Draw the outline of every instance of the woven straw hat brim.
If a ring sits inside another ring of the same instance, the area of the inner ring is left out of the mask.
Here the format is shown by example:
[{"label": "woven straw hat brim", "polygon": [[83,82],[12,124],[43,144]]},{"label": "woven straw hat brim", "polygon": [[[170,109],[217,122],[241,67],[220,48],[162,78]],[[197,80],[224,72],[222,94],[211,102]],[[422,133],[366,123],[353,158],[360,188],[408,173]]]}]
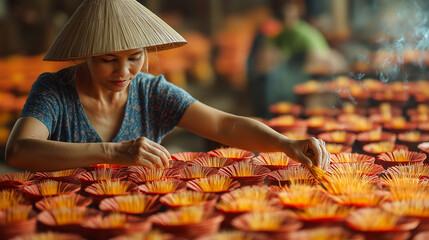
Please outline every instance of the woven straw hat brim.
[{"label": "woven straw hat brim", "polygon": [[135,0],[85,0],[78,8],[60,32],[48,50],[43,60],[48,61],[65,61],[133,49],[141,48],[145,48],[149,51],[160,51],[182,46],[188,42],[166,23],[153,13]]}]

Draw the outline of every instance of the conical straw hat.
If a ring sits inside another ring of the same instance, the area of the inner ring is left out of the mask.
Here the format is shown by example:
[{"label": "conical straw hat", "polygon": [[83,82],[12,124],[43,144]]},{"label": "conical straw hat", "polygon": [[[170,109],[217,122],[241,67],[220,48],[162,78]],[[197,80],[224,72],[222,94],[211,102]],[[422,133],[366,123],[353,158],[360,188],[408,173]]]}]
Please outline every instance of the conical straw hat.
[{"label": "conical straw hat", "polygon": [[120,51],[146,47],[148,51],[159,51],[186,45],[186,40],[167,24],[153,13],[135,0],[84,0],[73,15],[66,24],[48,50],[43,60],[48,61],[63,61]]}]

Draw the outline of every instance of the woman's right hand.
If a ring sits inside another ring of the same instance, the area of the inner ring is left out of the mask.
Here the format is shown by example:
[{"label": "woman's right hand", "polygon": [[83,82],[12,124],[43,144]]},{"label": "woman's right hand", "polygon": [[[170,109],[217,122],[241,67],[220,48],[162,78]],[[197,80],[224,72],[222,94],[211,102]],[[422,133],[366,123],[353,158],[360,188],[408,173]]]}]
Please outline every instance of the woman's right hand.
[{"label": "woman's right hand", "polygon": [[170,154],[163,146],[144,137],[139,138],[119,143],[120,144],[119,153],[119,159],[115,159],[115,161],[119,161],[119,165],[126,166],[131,166],[135,165],[142,166],[150,168],[158,168],[167,167],[169,163]]}]

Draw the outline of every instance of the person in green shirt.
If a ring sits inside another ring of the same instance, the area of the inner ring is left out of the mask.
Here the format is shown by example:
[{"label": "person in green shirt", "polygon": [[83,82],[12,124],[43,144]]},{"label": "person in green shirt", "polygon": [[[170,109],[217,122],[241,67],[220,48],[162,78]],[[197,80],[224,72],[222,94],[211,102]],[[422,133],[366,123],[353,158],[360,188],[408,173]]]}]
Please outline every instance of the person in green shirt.
[{"label": "person in green shirt", "polygon": [[[273,21],[270,22],[271,27],[262,26],[262,31],[256,36],[251,54],[249,58],[249,72],[250,86],[254,100],[253,105],[255,110],[254,114],[260,117],[269,117],[268,106],[280,101],[296,101],[293,91],[293,87],[298,84],[307,81],[314,74],[334,74],[342,71],[345,66],[344,61],[340,55],[331,49],[328,43],[321,33],[315,28],[301,19],[304,12],[304,5],[303,1],[295,0],[285,0],[281,6],[282,20],[275,28]],[[271,31],[264,31],[264,28]]]}]

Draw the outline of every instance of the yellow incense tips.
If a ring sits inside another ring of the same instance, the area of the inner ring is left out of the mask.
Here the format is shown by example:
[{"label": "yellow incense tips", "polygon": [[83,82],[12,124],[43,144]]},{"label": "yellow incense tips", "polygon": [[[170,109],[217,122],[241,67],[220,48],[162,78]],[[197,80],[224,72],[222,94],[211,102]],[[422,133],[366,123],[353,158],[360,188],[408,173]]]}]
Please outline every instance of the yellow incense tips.
[{"label": "yellow incense tips", "polygon": [[326,149],[329,153],[334,154],[341,153],[344,147],[344,146],[340,144],[330,143],[326,143],[325,145]]},{"label": "yellow incense tips", "polygon": [[185,190],[186,191],[181,191],[163,196],[165,200],[170,202],[172,205],[181,206],[185,206],[196,205],[206,201],[210,195],[202,192],[191,191]]},{"label": "yellow incense tips", "polygon": [[268,153],[261,153],[255,158],[252,160],[257,164],[266,165],[281,166],[285,166],[289,165],[292,161],[285,153],[281,152],[272,152]]},{"label": "yellow incense tips", "polygon": [[335,204],[323,204],[309,207],[305,207],[298,211],[291,213],[294,216],[300,219],[306,220],[310,220],[324,218],[345,218],[349,213],[351,209],[351,208]]},{"label": "yellow incense tips", "polygon": [[268,200],[270,196],[269,194],[270,192],[268,188],[260,186],[245,186],[234,190],[229,193],[234,198],[242,198],[258,200]]},{"label": "yellow incense tips", "polygon": [[279,193],[278,196],[282,204],[288,206],[300,207],[301,206],[315,206],[320,204],[324,204],[330,201],[329,200],[329,199],[326,194],[325,194],[320,191],[313,188],[313,191],[302,192],[296,191],[290,192],[284,191]]},{"label": "yellow incense tips", "polygon": [[325,176],[326,173],[327,172],[317,166],[314,165],[308,168],[311,173],[315,179],[319,180],[323,179],[324,175]]},{"label": "yellow incense tips", "polygon": [[404,140],[411,142],[416,142],[420,141],[421,135],[422,134],[418,131],[412,131],[404,133]]},{"label": "yellow incense tips", "polygon": [[5,210],[14,206],[16,206],[24,203],[25,200],[21,193],[18,192],[18,191],[11,189],[0,190],[0,210]]},{"label": "yellow incense tips", "polygon": [[386,153],[389,160],[395,162],[407,162],[412,160],[410,152],[407,151],[403,149],[397,149],[392,152],[388,152]]},{"label": "yellow incense tips", "polygon": [[195,182],[202,190],[204,192],[220,192],[227,191],[229,188],[233,180],[230,177],[221,175],[211,175],[211,176],[204,178],[196,179]]},{"label": "yellow incense tips", "polygon": [[132,194],[134,195],[129,195],[119,196],[115,197],[115,199],[118,204],[118,209],[120,212],[133,213],[144,213],[148,211],[154,203],[154,202],[153,198],[146,195],[138,194]]},{"label": "yellow incense tips", "polygon": [[393,142],[383,141],[382,142],[370,143],[369,145],[372,153],[377,154],[383,153],[385,152],[389,152],[394,150],[395,145]]},{"label": "yellow incense tips", "polygon": [[127,181],[113,180],[109,181],[104,181],[100,182],[97,184],[95,186],[99,194],[108,195],[118,195],[125,194],[128,190],[129,185],[130,187],[131,182]]},{"label": "yellow incense tips", "polygon": [[111,168],[101,168],[103,169],[98,169],[91,172],[94,179],[94,180],[98,180],[102,181],[104,180],[108,180],[112,179],[113,174],[115,170]]},{"label": "yellow incense tips", "polygon": [[241,198],[238,198],[234,199],[222,199],[217,203],[216,208],[222,211],[227,212],[238,212],[259,211],[266,211],[275,210],[275,206],[274,208],[272,201],[268,200],[260,200]]},{"label": "yellow incense tips", "polygon": [[29,218],[32,207],[30,206],[24,206],[20,205],[22,206],[15,206],[3,211],[4,214],[0,216],[0,224],[4,224],[13,223],[26,220]]},{"label": "yellow incense tips", "polygon": [[425,217],[425,218],[429,217],[429,200],[427,199],[410,199],[408,200],[396,201],[388,203],[383,204],[382,207],[385,211],[390,212],[396,215],[400,216],[421,217]]},{"label": "yellow incense tips", "polygon": [[31,179],[34,175],[33,173],[26,171],[25,172],[21,172],[5,174],[6,175],[0,175],[0,181],[7,180],[21,182],[25,182]]},{"label": "yellow incense tips", "polygon": [[425,164],[410,164],[408,165],[402,165],[391,167],[389,168],[385,171],[386,175],[394,175],[400,177],[413,177],[428,176],[429,174],[429,165]]},{"label": "yellow incense tips", "polygon": [[342,194],[348,194],[353,193],[357,194],[372,193],[376,187],[373,182],[375,178],[364,175],[360,175],[358,174],[352,175],[344,173],[338,173],[334,174],[326,174],[321,182],[322,182],[324,188],[331,194],[337,195]]},{"label": "yellow incense tips", "polygon": [[66,184],[68,183],[52,180],[46,180],[38,184],[39,192],[40,190],[41,195],[46,196],[55,195],[64,192]]},{"label": "yellow incense tips", "polygon": [[276,230],[283,226],[284,223],[287,217],[286,215],[281,213],[282,212],[252,212],[245,215],[246,221],[249,225],[249,228],[254,231],[271,231]]},{"label": "yellow incense tips", "polygon": [[57,224],[58,225],[65,225],[79,223],[85,218],[86,214],[86,213],[85,209],[79,208],[69,208],[65,207],[63,208],[55,209],[51,210],[51,212],[54,217]]},{"label": "yellow incense tips", "polygon": [[164,180],[159,180],[157,181],[147,182],[145,185],[150,193],[167,193],[174,192],[177,188],[179,183],[178,181]]},{"label": "yellow incense tips", "polygon": [[98,227],[101,228],[114,228],[123,227],[127,225],[127,215],[125,214],[113,212],[106,216],[102,218],[102,220],[97,224],[99,224]]},{"label": "yellow incense tips", "polygon": [[380,128],[378,128],[374,130],[368,132],[369,136],[369,139],[372,141],[377,141],[381,140],[382,134],[382,129]]},{"label": "yellow incense tips", "polygon": [[336,142],[344,142],[346,139],[347,133],[344,131],[334,131],[330,133],[331,136],[333,141]]},{"label": "yellow incense tips", "polygon": [[353,225],[355,229],[358,229],[362,231],[369,231],[386,230],[393,229],[396,225],[399,219],[399,216],[393,214],[383,210],[379,208],[367,208],[369,209],[364,209],[354,212],[350,214],[347,221],[352,225]]},{"label": "yellow incense tips", "polygon": [[207,212],[204,207],[200,206],[192,206],[190,207],[181,208],[178,210],[170,213],[172,213],[169,218],[170,222],[168,222],[172,225],[181,225],[186,224],[197,223],[203,221],[207,216]]},{"label": "yellow incense tips", "polygon": [[78,204],[79,199],[79,195],[73,194],[67,194],[63,195],[59,195],[55,197],[46,197],[42,200],[45,204],[45,209],[48,210],[57,209],[65,207],[69,208],[76,207]]}]

